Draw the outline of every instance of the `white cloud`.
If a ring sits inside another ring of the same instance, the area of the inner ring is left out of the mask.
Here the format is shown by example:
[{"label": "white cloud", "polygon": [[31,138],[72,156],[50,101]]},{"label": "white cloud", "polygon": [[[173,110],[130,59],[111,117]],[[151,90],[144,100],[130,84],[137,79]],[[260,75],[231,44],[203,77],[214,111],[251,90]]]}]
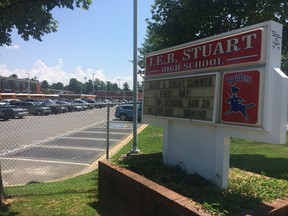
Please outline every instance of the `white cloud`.
[{"label": "white cloud", "polygon": [[53,66],[49,66],[41,60],[36,61],[31,69],[27,70],[16,68],[12,69],[8,69],[6,64],[0,64],[0,76],[8,77],[13,74],[17,74],[18,78],[27,78],[29,73],[29,78],[37,77],[37,81],[38,79],[41,83],[45,79],[50,85],[54,83],[61,82],[65,85],[69,84],[70,78],[75,78],[79,81],[84,82],[84,77],[86,77],[86,81],[93,78],[91,73],[94,73],[94,79],[98,78],[103,81],[106,81],[106,77],[105,77],[103,69],[84,69],[80,66],[76,67],[72,72],[68,72],[63,69],[64,61],[59,57],[57,64]]},{"label": "white cloud", "polygon": [[[110,81],[113,83],[117,83],[119,87],[119,79],[120,81],[120,88],[123,88],[123,84],[126,82],[127,82],[129,86],[129,90],[130,88],[132,91],[133,87],[133,76],[127,76],[125,77],[119,76],[115,77]],[[141,76],[139,75],[137,75],[137,81],[141,82],[143,80]]]},{"label": "white cloud", "polygon": [[[59,58],[55,66],[49,66],[41,60],[36,61],[31,69],[27,70],[16,68],[12,69],[8,69],[6,64],[0,64],[0,76],[7,77],[15,73],[19,78],[27,78],[29,73],[29,79],[36,77],[41,82],[46,79],[50,85],[54,83],[61,82],[65,85],[68,85],[71,78],[76,78],[78,81],[85,82],[84,76],[86,78],[86,82],[91,79],[93,79],[93,73],[94,75],[94,79],[98,79],[105,82],[108,81],[119,84],[119,78],[120,80],[120,86],[122,89],[124,81],[128,83],[130,89],[133,89],[133,76],[117,76],[110,79],[107,79],[103,69],[85,69],[80,66],[76,67],[72,72],[68,72],[63,69],[64,63],[63,59]],[[142,80],[138,75],[138,81]]]},{"label": "white cloud", "polygon": [[8,49],[20,49],[20,46],[18,45],[13,45],[9,46],[4,46]]}]

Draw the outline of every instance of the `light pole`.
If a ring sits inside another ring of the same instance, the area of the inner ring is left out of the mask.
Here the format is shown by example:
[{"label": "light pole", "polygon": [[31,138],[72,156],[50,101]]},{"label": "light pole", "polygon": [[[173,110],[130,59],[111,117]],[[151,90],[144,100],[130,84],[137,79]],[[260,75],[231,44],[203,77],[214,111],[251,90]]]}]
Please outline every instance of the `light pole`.
[{"label": "light pole", "polygon": [[30,94],[30,79],[29,75],[31,74],[27,73],[26,73],[28,76],[28,94]]},{"label": "light pole", "polygon": [[123,82],[122,93],[122,99],[124,102],[124,93],[125,95],[124,88],[124,84]]},{"label": "light pole", "polygon": [[82,81],[80,81],[80,97],[82,100]]},{"label": "light pole", "polygon": [[120,85],[121,79],[120,78],[116,79],[118,80],[119,86],[118,84],[120,95],[121,98],[121,89]]},{"label": "light pole", "polygon": [[120,85],[121,79],[119,78],[117,78],[119,85],[118,83],[119,89],[121,89]]},{"label": "light pole", "polygon": [[84,80],[84,93],[86,89],[85,84],[86,86],[86,79],[87,79],[85,75]]},{"label": "light pole", "polygon": [[137,135],[137,131],[138,111],[138,94],[137,75],[137,62],[138,64],[137,55],[137,0],[134,0],[133,15],[133,146],[131,152],[131,153],[138,154],[139,152],[139,150],[137,146],[138,140]]},{"label": "light pole", "polygon": [[92,92],[93,90],[93,95],[95,95],[94,88],[94,75],[96,74],[92,73],[92,90],[93,88]]}]

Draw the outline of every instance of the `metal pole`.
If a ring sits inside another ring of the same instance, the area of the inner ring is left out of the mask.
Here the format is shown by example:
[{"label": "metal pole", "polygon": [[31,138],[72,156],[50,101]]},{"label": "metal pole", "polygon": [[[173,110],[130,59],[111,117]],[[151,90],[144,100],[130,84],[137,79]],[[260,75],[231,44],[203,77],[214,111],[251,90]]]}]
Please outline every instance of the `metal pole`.
[{"label": "metal pole", "polygon": [[109,143],[110,127],[110,107],[108,103],[107,105],[107,130],[106,145],[106,158],[108,161],[109,157],[109,148],[110,144]]},{"label": "metal pole", "polygon": [[94,73],[92,73],[92,80],[93,78],[92,83],[92,88],[93,90],[92,89],[93,95],[95,95],[94,86]]},{"label": "metal pole", "polygon": [[138,65],[137,56],[137,0],[134,0],[133,17],[134,17],[133,22],[133,47],[133,147],[131,151],[131,153],[139,153],[139,151],[137,147],[138,140],[137,133],[138,112],[138,94],[137,75],[137,63]]},{"label": "metal pole", "polygon": [[28,94],[30,94],[30,78],[29,73],[25,73],[28,75]]},{"label": "metal pole", "polygon": [[0,165],[0,206],[5,200],[5,196],[3,184],[2,176],[1,171],[2,173],[1,168],[1,163]]}]

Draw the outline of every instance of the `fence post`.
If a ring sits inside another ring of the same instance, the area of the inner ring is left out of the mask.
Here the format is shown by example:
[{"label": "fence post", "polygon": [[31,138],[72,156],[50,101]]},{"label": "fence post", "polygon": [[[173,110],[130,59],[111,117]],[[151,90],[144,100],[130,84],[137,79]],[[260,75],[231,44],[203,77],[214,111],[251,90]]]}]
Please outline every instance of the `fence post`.
[{"label": "fence post", "polygon": [[3,184],[2,177],[1,164],[0,165],[0,203],[1,205],[4,201],[5,200],[5,196]]},{"label": "fence post", "polygon": [[106,145],[106,159],[109,159],[109,143],[110,127],[110,106],[107,102],[107,130]]}]

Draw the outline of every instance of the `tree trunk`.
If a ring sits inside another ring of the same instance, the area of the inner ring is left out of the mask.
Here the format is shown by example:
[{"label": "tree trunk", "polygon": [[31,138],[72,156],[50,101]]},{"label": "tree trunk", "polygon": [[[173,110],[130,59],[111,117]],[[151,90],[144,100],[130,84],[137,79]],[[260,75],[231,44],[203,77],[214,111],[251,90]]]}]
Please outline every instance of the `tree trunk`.
[{"label": "tree trunk", "polygon": [[5,196],[3,184],[1,170],[1,163],[0,165],[0,204],[4,202],[5,198]]}]

